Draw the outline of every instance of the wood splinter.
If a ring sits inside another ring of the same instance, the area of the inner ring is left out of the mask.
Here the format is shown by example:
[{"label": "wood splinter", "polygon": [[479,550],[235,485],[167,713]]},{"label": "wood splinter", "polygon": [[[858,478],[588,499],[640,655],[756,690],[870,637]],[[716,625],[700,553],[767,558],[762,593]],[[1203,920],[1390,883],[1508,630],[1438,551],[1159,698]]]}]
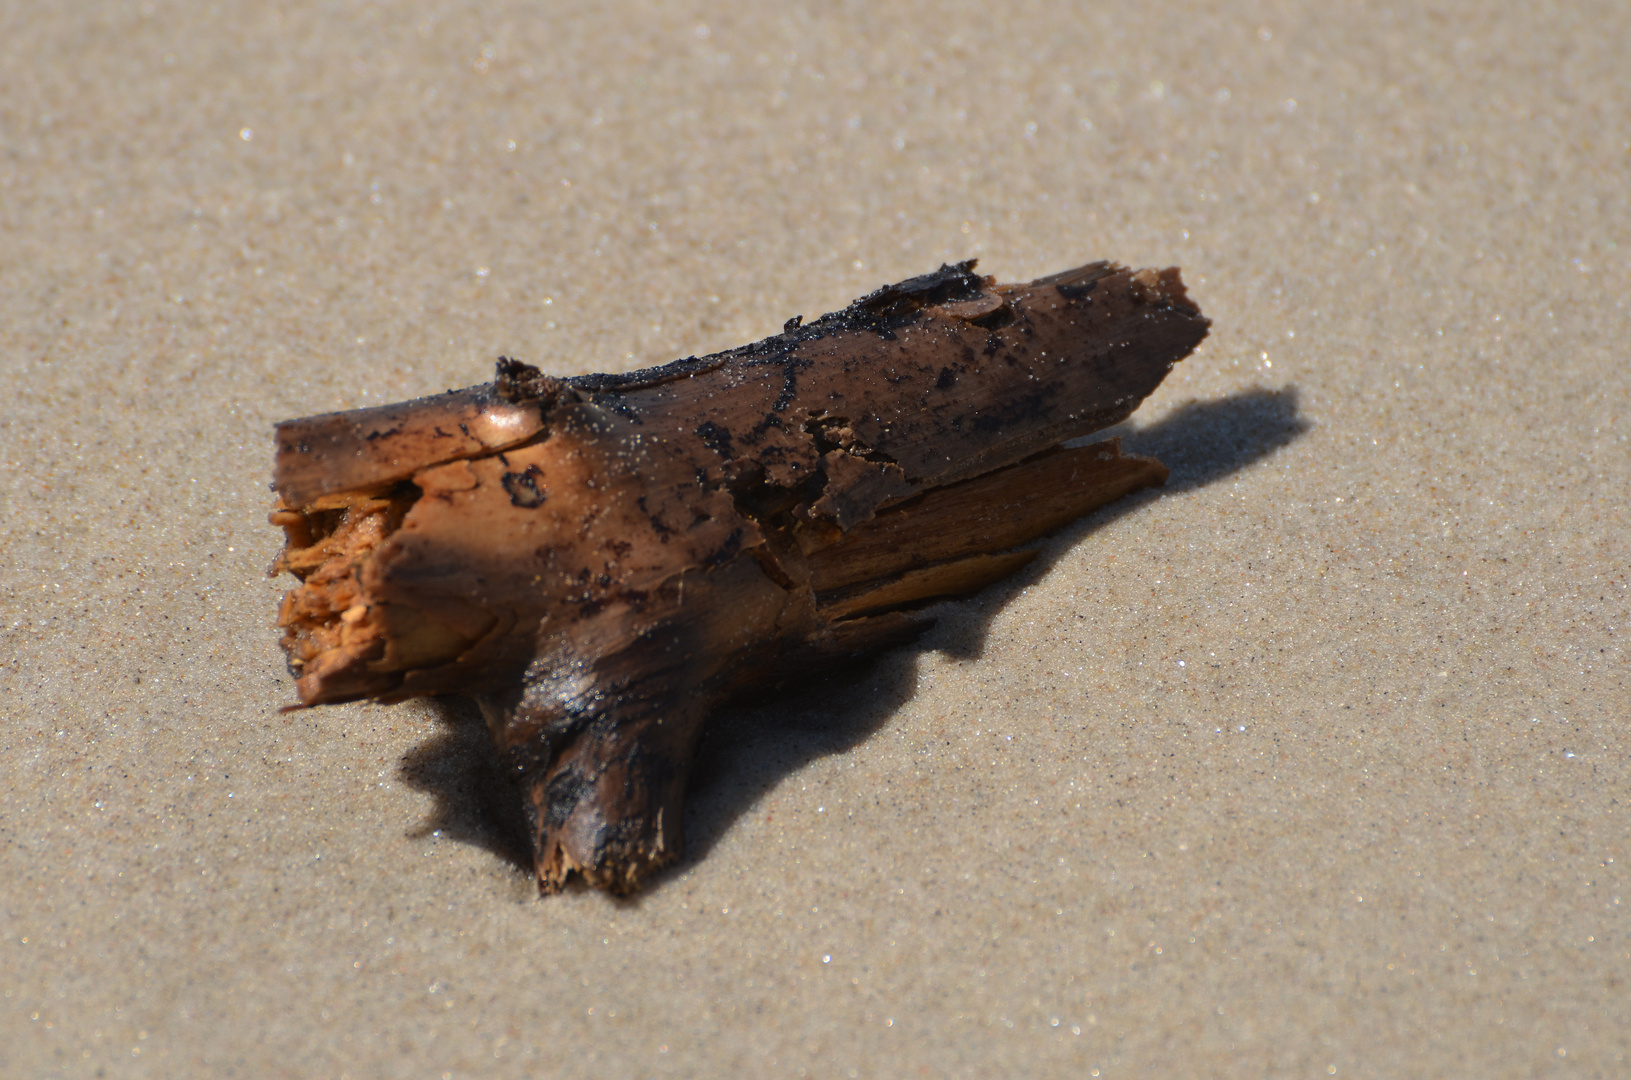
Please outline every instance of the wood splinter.
[{"label": "wood splinter", "polygon": [[1102,261],[1024,284],[996,285],[967,262],[881,289],[808,325],[792,319],[782,334],[735,350],[626,374],[554,378],[513,360],[499,360],[496,382],[410,402],[294,420],[278,424],[274,522],[288,538],[277,566],[301,580],[283,601],[279,623],[302,705],[463,692],[478,699],[503,762],[523,794],[541,890],[555,892],[573,876],[622,894],[681,852],[683,794],[704,717],[724,700],[823,664],[905,642],[929,624],[916,608],[977,590],[1023,566],[1035,553],[1021,546],[1168,474],[1159,461],[1123,454],[1116,439],[1074,449],[1061,444],[1123,420],[1206,335],[1209,323],[1187,297],[1177,269],[1135,271]]}]

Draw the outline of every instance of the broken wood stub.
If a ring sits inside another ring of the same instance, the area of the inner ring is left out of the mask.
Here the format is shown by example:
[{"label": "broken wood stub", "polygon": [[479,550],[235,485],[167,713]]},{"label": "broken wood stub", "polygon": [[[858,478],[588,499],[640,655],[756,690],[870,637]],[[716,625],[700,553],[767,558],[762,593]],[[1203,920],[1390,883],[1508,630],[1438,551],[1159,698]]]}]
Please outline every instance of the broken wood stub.
[{"label": "broken wood stub", "polygon": [[393,406],[319,416],[278,425],[275,521],[287,534],[280,565],[302,580],[285,598],[279,622],[303,705],[465,692],[481,703],[496,745],[525,793],[539,882],[549,892],[574,875],[621,893],[680,852],[684,789],[705,715],[734,694],[779,682],[789,673],[908,640],[927,624],[915,610],[932,601],[972,592],[1018,568],[1033,555],[1023,545],[1131,491],[1166,479],[1159,462],[1122,454],[1117,439],[1074,449],[1060,445],[1123,420],[1208,333],[1176,270],[1134,272],[1102,261],[1018,286],[974,275],[971,261],[879,290],[842,310],[750,346],[633,373],[556,378],[506,359],[494,383]]}]

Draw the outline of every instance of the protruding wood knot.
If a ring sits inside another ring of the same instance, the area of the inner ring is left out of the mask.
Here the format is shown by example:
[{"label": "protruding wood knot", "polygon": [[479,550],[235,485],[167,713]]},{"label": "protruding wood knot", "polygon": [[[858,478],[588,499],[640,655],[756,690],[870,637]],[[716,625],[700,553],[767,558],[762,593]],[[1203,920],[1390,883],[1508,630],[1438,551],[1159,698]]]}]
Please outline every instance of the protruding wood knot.
[{"label": "protruding wood knot", "polygon": [[560,379],[545,375],[537,368],[517,360],[502,357],[497,361],[494,391],[500,398],[513,403],[537,401],[546,407],[558,394],[564,383]]}]

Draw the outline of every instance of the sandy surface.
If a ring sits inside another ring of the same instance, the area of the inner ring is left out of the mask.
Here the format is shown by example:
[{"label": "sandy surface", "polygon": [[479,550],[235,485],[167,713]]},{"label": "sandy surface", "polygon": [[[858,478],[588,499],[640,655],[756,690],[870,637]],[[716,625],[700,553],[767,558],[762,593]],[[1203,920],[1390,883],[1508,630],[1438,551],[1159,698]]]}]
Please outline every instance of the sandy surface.
[{"label": "sandy surface", "polygon": [[[1039,1076],[1611,1076],[1631,1071],[1631,688],[1627,687],[1631,128],[1627,4],[1030,4],[545,5],[445,4],[0,4],[0,982],[0,1072],[9,1077]],[[942,611],[923,647],[720,725],[688,821],[693,854],[638,902],[581,892],[538,902],[471,794],[481,748],[457,706],[340,707],[280,716],[293,694],[270,624],[283,583],[264,576],[280,538],[265,522],[273,421],[483,382],[501,352],[561,373],[625,369],[753,340],[883,283],[971,255],[1006,280],[1102,258],[1182,268],[1215,333],[1138,414],[1129,443],[1173,465],[1171,485],[1065,530],[1021,578]]]}]

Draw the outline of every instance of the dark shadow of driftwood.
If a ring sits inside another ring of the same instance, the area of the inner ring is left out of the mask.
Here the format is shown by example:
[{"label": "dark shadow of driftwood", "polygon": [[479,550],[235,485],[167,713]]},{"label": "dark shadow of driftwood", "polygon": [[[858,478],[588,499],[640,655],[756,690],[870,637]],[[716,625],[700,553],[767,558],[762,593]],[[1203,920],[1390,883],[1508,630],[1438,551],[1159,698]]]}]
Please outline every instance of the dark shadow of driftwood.
[{"label": "dark shadow of driftwood", "polygon": [[435,834],[485,849],[530,875],[532,871],[531,850],[519,790],[502,772],[483,717],[472,699],[451,695],[434,699],[433,705],[443,725],[440,734],[410,750],[399,763],[399,776],[408,787],[431,794],[435,802],[426,819],[409,834],[419,837]]},{"label": "dark shadow of driftwood", "polygon": [[[1166,486],[1132,495],[1072,524],[1043,543],[1040,554],[1027,568],[969,600],[943,605],[941,622],[917,641],[872,661],[827,673],[769,702],[723,709],[709,721],[696,762],[686,811],[686,852],[683,860],[650,883],[653,889],[706,854],[776,784],[811,760],[850,749],[878,730],[913,693],[921,652],[932,649],[967,659],[981,654],[992,617],[1015,596],[1049,572],[1060,556],[1093,531],[1161,497],[1198,488],[1226,478],[1296,440],[1309,426],[1300,414],[1296,387],[1275,391],[1255,388],[1216,401],[1188,403],[1150,427],[1122,426],[1093,438],[1121,435],[1126,451],[1158,458],[1172,470]],[[530,874],[530,849],[514,786],[500,774],[484,723],[474,704],[458,697],[436,701],[445,730],[404,757],[398,773],[406,785],[433,795],[436,804],[416,835],[433,833],[482,847]]]}]

